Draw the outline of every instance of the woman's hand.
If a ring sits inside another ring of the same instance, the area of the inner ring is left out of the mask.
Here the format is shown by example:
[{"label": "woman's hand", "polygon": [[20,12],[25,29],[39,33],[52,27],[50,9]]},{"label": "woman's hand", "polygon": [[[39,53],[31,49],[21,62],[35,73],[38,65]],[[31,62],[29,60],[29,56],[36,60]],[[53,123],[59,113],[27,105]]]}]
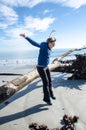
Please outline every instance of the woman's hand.
[{"label": "woman's hand", "polygon": [[25,38],[26,37],[25,32],[24,34],[20,34],[21,37]]}]

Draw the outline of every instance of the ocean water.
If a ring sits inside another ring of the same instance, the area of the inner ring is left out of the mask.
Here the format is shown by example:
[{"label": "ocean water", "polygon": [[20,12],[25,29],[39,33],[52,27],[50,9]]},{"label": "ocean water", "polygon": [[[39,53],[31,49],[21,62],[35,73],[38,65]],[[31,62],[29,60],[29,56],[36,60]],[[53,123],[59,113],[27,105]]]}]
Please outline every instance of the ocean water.
[{"label": "ocean water", "polygon": [[[39,51],[40,50],[30,50],[30,51],[14,52],[0,52],[0,73],[9,72],[15,72],[16,69],[18,73],[23,73],[31,70],[34,69],[37,63],[37,59]],[[63,54],[63,53],[68,51],[69,50],[71,49],[53,49],[51,52],[50,64],[55,58],[56,58]],[[75,57],[74,53],[75,54],[80,53],[78,54],[85,53],[86,49],[85,49],[81,51],[76,52],[78,51],[76,51],[66,57],[65,59],[74,59]]]}]

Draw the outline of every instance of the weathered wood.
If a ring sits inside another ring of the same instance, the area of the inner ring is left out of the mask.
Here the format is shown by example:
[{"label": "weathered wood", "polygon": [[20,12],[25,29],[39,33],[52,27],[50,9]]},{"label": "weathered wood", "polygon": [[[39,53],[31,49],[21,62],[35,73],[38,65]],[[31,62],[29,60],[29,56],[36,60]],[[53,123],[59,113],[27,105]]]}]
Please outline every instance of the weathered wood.
[{"label": "weathered wood", "polygon": [[76,56],[76,59],[73,63],[71,67],[71,68],[73,71],[72,70],[73,74],[69,79],[85,79],[86,81],[86,54],[82,55],[84,54],[79,54],[74,56]]},{"label": "weathered wood", "polygon": [[34,70],[33,71],[28,73],[13,80],[0,87],[0,102],[4,101],[5,100],[11,96],[16,92],[18,91],[31,82],[38,77],[39,77],[37,70],[36,69]]},{"label": "weathered wood", "polygon": [[[0,87],[0,102],[1,102],[5,100],[11,96],[16,92],[23,88],[24,87],[35,79],[39,77],[39,75],[36,69],[34,70],[33,71],[28,73],[13,80],[7,83]],[[59,61],[61,60],[68,55],[74,51],[78,50],[76,49],[72,49],[63,54],[59,57],[55,59],[52,63],[52,64],[49,65],[49,68],[51,71],[60,66]]]},{"label": "weathered wood", "polygon": [[72,60],[68,60],[62,61],[61,62],[60,66],[54,69],[53,71],[56,72],[63,72],[72,73],[72,76],[67,79],[85,79],[86,81],[86,54],[85,53],[83,54],[78,54],[74,55],[76,56],[76,59]]},{"label": "weathered wood", "polygon": [[66,52],[57,58],[53,60],[53,63],[57,63],[57,62],[62,60],[62,59],[70,54],[75,51],[80,51],[78,50],[86,49],[85,45],[84,47],[80,48],[78,48],[72,49]]},{"label": "weathered wood", "polygon": [[68,73],[72,73],[71,65],[69,64],[60,64],[60,66],[59,66],[53,70],[51,71],[54,72],[62,72],[65,73],[63,72]]}]

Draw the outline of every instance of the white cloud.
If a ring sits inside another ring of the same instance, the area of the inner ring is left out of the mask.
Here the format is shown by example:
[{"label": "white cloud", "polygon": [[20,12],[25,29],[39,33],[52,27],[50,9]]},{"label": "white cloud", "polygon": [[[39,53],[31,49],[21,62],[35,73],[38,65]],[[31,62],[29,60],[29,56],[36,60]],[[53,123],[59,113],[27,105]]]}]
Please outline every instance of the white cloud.
[{"label": "white cloud", "polygon": [[3,29],[4,28],[8,27],[8,25],[11,25],[17,22],[18,18],[18,15],[17,14],[12,8],[2,4],[0,4],[0,22],[1,20],[0,26],[1,24]]},{"label": "white cloud", "polygon": [[28,3],[29,7],[32,7],[44,1],[42,0],[29,0]]},{"label": "white cloud", "polygon": [[25,29],[25,27],[21,26],[23,27],[17,27],[19,28],[16,27],[12,29],[9,29],[4,31],[6,35],[7,36],[11,38],[9,39],[19,38],[19,34],[22,33],[24,33],[30,36],[33,36],[34,35],[32,31]]},{"label": "white cloud", "polygon": [[17,3],[18,0],[2,0],[4,1],[0,1],[2,4],[13,6],[17,6],[18,1]]},{"label": "white cloud", "polygon": [[78,8],[84,5],[86,5],[86,0],[3,0],[2,3],[12,6],[19,6],[32,7],[40,3],[45,2],[47,2],[58,3],[56,4],[60,3],[65,6],[76,8]]},{"label": "white cloud", "polygon": [[4,0],[1,2],[10,6],[15,6],[28,7],[32,7],[40,3],[41,2],[43,2],[43,0]]},{"label": "white cloud", "polygon": [[52,12],[54,11],[52,10],[51,10],[46,9],[46,11],[45,9],[43,13],[44,15]]},{"label": "white cloud", "polygon": [[44,0],[41,2],[47,2],[58,3],[56,4],[60,3],[64,6],[75,8],[78,8],[85,5],[86,7],[86,0]]},{"label": "white cloud", "polygon": [[25,24],[26,28],[37,30],[42,31],[44,31],[48,29],[49,25],[53,23],[55,19],[56,18],[45,17],[47,18],[42,19],[38,18],[34,18],[30,16],[28,17],[26,17],[25,20]]},{"label": "white cloud", "polygon": [[37,17],[38,18],[34,18],[30,16],[26,17],[25,18],[24,23],[23,23],[20,25],[16,25],[15,28],[11,28],[5,29],[6,24],[5,26],[5,24],[3,24],[3,27],[1,23],[0,25],[3,29],[4,27],[4,30],[3,30],[5,34],[5,36],[10,37],[10,39],[18,38],[20,33],[24,33],[30,36],[33,36],[35,31],[45,31],[49,28],[50,24],[52,24],[54,22],[55,18],[48,17],[41,19]]},{"label": "white cloud", "polygon": [[50,12],[49,10],[44,10],[44,14],[46,14]]},{"label": "white cloud", "polygon": [[78,8],[84,5],[86,5],[86,0],[62,0],[62,4],[69,7]]},{"label": "white cloud", "polygon": [[6,29],[8,26],[6,23],[0,23],[0,29]]}]

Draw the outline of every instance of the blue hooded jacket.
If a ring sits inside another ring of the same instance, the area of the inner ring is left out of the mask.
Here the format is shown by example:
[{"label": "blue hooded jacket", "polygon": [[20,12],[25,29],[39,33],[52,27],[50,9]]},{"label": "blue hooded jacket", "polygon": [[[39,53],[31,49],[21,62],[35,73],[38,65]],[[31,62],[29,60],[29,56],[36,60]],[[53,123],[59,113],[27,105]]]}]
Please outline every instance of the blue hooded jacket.
[{"label": "blue hooded jacket", "polygon": [[39,51],[38,62],[38,66],[47,67],[49,63],[50,55],[51,49],[49,48],[47,43],[45,42],[40,43],[40,44],[34,41],[28,37],[26,37],[26,40],[30,42],[32,45],[37,47],[41,49]]}]

